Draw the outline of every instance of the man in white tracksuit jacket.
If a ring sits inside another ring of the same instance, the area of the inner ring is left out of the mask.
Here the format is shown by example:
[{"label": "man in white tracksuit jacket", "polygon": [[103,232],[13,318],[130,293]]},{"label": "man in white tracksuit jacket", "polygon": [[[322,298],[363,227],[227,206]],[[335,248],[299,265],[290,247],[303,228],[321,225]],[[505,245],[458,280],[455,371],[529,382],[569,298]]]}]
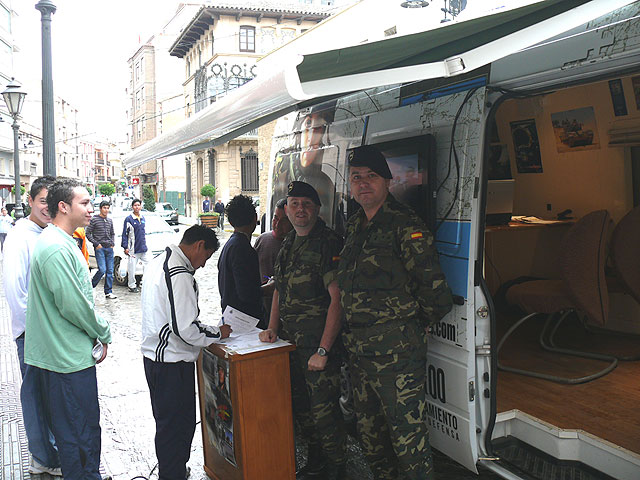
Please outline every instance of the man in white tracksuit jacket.
[{"label": "man in white tracksuit jacket", "polygon": [[219,246],[215,231],[200,225],[195,225],[186,230],[180,244],[167,247],[164,253],[152,260],[145,271],[145,280],[142,290],[142,349],[146,377],[149,388],[153,413],[156,423],[155,446],[161,480],[182,480],[186,478],[186,465],[189,459],[192,439],[195,431],[196,417],[194,364],[202,348],[230,335],[231,328],[227,325],[216,327],[201,324],[199,320],[198,289],[194,274],[197,269],[203,266]]}]

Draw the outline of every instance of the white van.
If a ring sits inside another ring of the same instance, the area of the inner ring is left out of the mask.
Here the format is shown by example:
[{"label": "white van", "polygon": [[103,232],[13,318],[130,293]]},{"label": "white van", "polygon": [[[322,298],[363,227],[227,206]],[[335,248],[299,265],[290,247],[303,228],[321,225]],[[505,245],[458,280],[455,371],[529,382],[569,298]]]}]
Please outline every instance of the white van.
[{"label": "white van", "polygon": [[[321,217],[340,232],[357,205],[349,198],[347,156],[350,149],[363,144],[377,145],[386,157],[393,174],[390,191],[417,211],[434,231],[442,265],[456,299],[453,311],[431,330],[428,359],[428,420],[432,445],[474,472],[481,463],[506,478],[607,478],[639,480],[640,474],[640,362],[618,362],[614,357],[640,353],[640,340],[584,333],[584,311],[568,316],[554,333],[559,348],[600,351],[602,359],[587,359],[543,350],[538,343],[546,316],[535,316],[512,333],[498,355],[498,343],[508,328],[524,315],[504,300],[507,287],[542,278],[554,279],[556,288],[542,303],[560,302],[565,257],[576,255],[581,246],[563,244],[593,211],[601,211],[608,230],[610,217],[616,224],[640,204],[640,1],[535,46],[491,63],[464,76],[379,87],[353,93],[291,112],[277,122],[272,146],[267,219],[291,180],[303,180],[317,187],[322,201]],[[608,293],[605,329],[640,333],[640,307],[629,292],[622,289]],[[498,369],[498,360],[501,366],[542,373],[543,379]],[[502,214],[494,225],[486,225],[485,212]],[[603,257],[593,272],[597,276],[608,260]],[[608,373],[588,382],[589,376],[604,369]],[[571,378],[580,384],[563,384],[557,377]],[[524,217],[520,223],[508,222],[512,216]],[[493,193],[494,180],[504,183]],[[640,256],[640,243],[635,239],[636,256]],[[586,269],[579,274],[587,284]],[[545,331],[553,330],[557,316]],[[601,319],[587,320],[589,327]]]},{"label": "white van", "polygon": [[[362,144],[379,145],[393,172],[392,192],[424,218],[436,236],[440,260],[456,299],[452,312],[431,329],[428,359],[428,420],[432,445],[474,472],[480,463],[507,479],[563,478],[639,480],[640,474],[640,362],[619,360],[613,356],[633,358],[640,349],[632,334],[640,332],[640,296],[622,283],[607,289],[606,278],[626,266],[638,274],[638,239],[632,238],[640,192],[640,2],[628,0],[522,0],[523,7],[499,10],[490,15],[433,28],[434,12],[418,8],[430,2],[362,0],[261,59],[257,78],[203,109],[180,126],[145,144],[124,159],[129,168],[172,154],[213,148],[278,117],[271,156],[266,218],[289,181],[300,178],[314,184],[323,198],[322,217],[339,232],[356,206],[350,198],[347,181],[347,151]],[[532,317],[512,330],[524,315],[508,303],[571,311],[579,296],[583,303],[575,314],[542,323],[545,315]],[[607,254],[610,222],[631,226],[630,233],[613,237],[632,251],[614,265]],[[591,323],[624,332],[621,336],[585,334],[582,321],[588,309]],[[600,358],[583,358],[560,353],[567,350],[600,351]],[[565,271],[568,264],[579,267],[570,275]],[[581,383],[561,384],[559,376]],[[521,223],[508,222],[511,216],[521,217]],[[539,285],[530,280],[552,279]],[[594,224],[600,228],[593,240]]]}]

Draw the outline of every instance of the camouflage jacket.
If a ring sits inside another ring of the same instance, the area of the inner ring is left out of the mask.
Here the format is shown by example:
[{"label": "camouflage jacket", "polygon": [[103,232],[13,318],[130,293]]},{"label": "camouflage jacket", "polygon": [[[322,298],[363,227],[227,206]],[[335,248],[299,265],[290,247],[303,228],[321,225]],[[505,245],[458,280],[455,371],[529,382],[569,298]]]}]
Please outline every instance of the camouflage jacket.
[{"label": "camouflage jacket", "polygon": [[363,227],[366,216],[362,209],[351,217],[347,225],[345,245],[341,253],[337,275],[338,284],[341,290],[341,301],[350,333],[345,335],[346,345],[352,353],[377,355],[394,353],[407,348],[406,339],[417,335],[426,340],[424,328],[440,320],[452,308],[452,295],[440,266],[432,235],[419,217],[409,208],[389,194],[375,216]]},{"label": "camouflage jacket", "polygon": [[325,224],[319,217],[315,226],[307,237],[299,237],[302,242],[295,246],[296,234],[295,230],[289,233],[284,240],[276,261],[274,272],[275,284],[279,294],[279,305],[282,337],[292,341],[299,347],[318,348],[323,333],[330,300],[328,285],[334,280],[340,251],[343,244],[342,238]]}]

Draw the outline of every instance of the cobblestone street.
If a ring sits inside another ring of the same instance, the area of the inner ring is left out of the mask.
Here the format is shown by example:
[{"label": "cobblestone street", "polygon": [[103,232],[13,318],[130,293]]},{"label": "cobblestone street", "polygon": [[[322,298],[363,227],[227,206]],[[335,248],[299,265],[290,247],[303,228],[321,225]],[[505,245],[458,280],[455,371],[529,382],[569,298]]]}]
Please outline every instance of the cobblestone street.
[{"label": "cobblestone street", "polygon": [[[153,439],[155,430],[140,350],[141,315],[139,294],[130,293],[126,287],[114,285],[115,300],[105,300],[101,282],[95,289],[96,307],[99,313],[111,322],[113,340],[105,362],[97,366],[102,433],[102,471],[117,480],[140,478],[157,479],[157,470]],[[28,455],[19,406],[19,372],[14,343],[10,337],[8,312],[3,289],[0,301],[1,340],[0,379],[2,390],[2,445],[2,478],[8,480],[28,479]],[[217,281],[217,263],[219,251],[196,274],[200,290],[201,319],[206,323],[215,323],[221,314]],[[493,479],[498,477],[488,473],[478,477],[442,455],[436,454],[436,469],[439,479]],[[198,425],[194,437],[189,464],[193,480],[208,480],[203,468],[202,428]],[[356,442],[350,438],[348,467],[351,480],[363,480],[372,478]],[[230,232],[221,233],[221,245],[229,238]],[[303,448],[297,451],[297,459],[304,461]],[[47,474],[33,477],[48,480]],[[181,226],[181,233],[187,227]]]}]

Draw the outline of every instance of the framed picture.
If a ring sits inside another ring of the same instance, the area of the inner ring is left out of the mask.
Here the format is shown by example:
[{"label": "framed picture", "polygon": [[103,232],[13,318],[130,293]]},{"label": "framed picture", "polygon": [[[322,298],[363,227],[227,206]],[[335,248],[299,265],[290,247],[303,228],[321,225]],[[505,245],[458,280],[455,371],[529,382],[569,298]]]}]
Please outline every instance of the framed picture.
[{"label": "framed picture", "polygon": [[540,149],[535,121],[535,118],[514,122],[510,122],[515,154],[515,159],[518,173],[542,173],[543,170],[540,153]]},{"label": "framed picture", "polygon": [[551,114],[551,118],[555,136],[557,149],[558,153],[596,149],[600,148],[594,111],[593,107],[585,107]]},{"label": "framed picture", "polygon": [[615,116],[623,116],[628,114],[624,93],[623,85],[621,79],[615,79],[608,82],[611,96],[612,104]]}]

